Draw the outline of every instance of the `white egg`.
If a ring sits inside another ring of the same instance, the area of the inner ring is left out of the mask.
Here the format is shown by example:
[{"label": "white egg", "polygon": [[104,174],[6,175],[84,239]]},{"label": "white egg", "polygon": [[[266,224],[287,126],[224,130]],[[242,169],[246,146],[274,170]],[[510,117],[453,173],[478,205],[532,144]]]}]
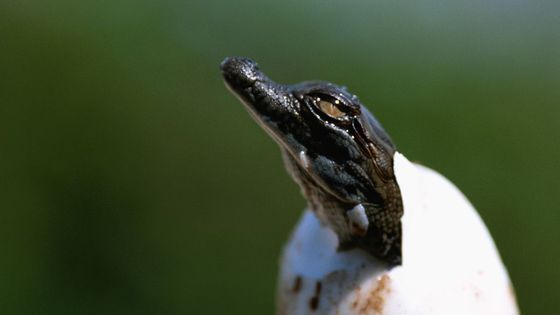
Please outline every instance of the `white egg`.
[{"label": "white egg", "polygon": [[322,225],[311,211],[306,210],[285,247],[281,262],[277,296],[277,315],[301,315],[305,314],[336,315],[372,314],[381,315],[462,315],[513,315],[519,313],[512,285],[492,239],[484,224],[471,204],[455,186],[439,174],[425,167],[410,163],[403,155],[396,153],[394,159],[395,174],[401,191],[404,205],[402,250],[403,265],[391,268],[360,249],[337,252],[338,239],[330,229]]}]

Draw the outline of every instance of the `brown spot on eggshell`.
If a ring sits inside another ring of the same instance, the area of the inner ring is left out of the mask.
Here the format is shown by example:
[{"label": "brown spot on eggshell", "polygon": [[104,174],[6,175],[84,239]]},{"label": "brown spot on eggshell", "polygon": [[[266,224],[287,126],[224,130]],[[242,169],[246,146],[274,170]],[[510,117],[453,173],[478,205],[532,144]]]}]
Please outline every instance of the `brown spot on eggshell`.
[{"label": "brown spot on eggshell", "polygon": [[359,287],[356,291],[356,298],[352,304],[352,308],[356,309],[358,312],[358,314],[372,314],[372,310],[376,314],[382,315],[388,294],[391,292],[390,283],[391,280],[388,274],[382,274],[377,280],[375,287],[368,292],[362,295]]},{"label": "brown spot on eggshell", "polygon": [[317,309],[319,305],[320,297],[322,286],[322,284],[319,280],[316,284],[314,296],[310,299],[309,304],[311,310],[313,311],[317,310]]},{"label": "brown spot on eggshell", "polygon": [[302,280],[301,276],[296,276],[292,289],[292,293],[296,294],[300,292],[302,285]]}]

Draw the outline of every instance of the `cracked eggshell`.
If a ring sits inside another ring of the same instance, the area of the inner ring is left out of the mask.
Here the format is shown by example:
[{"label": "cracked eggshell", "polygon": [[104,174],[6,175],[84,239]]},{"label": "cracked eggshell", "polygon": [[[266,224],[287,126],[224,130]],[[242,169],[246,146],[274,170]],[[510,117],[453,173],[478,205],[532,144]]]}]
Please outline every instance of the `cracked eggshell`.
[{"label": "cracked eggshell", "polygon": [[322,225],[311,211],[305,211],[284,251],[280,270],[277,299],[277,315],[329,314],[336,315],[370,314],[399,315],[413,314],[417,315],[440,314],[514,315],[518,313],[514,292],[505,268],[489,233],[474,208],[455,186],[439,174],[425,167],[413,164],[400,154],[396,152],[394,162],[396,177],[401,190],[404,205],[403,228],[403,265],[392,268],[360,250],[336,252],[338,241],[334,232]]}]

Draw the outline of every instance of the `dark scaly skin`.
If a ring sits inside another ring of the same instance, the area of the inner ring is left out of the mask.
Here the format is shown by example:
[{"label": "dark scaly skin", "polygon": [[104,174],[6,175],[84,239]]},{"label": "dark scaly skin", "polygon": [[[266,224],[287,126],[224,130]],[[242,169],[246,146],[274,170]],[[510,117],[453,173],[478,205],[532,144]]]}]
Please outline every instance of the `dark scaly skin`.
[{"label": "dark scaly skin", "polygon": [[[283,154],[286,167],[293,178],[299,185],[311,208],[322,223],[330,227],[339,237],[339,251],[358,247],[391,265],[400,265],[402,261],[401,248],[401,218],[403,214],[401,194],[394,175],[393,162],[395,147],[390,138],[370,112],[361,104],[356,96],[348,93],[346,89],[327,82],[307,82],[291,85],[279,84],[271,80],[259,70],[256,63],[246,58],[235,57],[224,60],[220,67],[227,86],[243,103],[251,115],[279,145]],[[363,206],[369,223],[365,231],[348,217],[348,212],[356,206]],[[319,105],[332,104],[336,110],[327,111]]]}]

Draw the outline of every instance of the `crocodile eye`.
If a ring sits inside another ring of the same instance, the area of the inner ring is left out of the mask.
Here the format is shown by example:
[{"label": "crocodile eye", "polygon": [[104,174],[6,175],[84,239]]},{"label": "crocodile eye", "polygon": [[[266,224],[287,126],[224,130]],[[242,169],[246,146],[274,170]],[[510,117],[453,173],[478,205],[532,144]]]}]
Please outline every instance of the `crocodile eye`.
[{"label": "crocodile eye", "polygon": [[340,110],[337,106],[341,102],[338,100],[327,100],[320,98],[322,97],[317,97],[316,96],[315,101],[320,110],[329,116],[333,118],[340,118],[346,116],[346,115],[347,114]]}]

